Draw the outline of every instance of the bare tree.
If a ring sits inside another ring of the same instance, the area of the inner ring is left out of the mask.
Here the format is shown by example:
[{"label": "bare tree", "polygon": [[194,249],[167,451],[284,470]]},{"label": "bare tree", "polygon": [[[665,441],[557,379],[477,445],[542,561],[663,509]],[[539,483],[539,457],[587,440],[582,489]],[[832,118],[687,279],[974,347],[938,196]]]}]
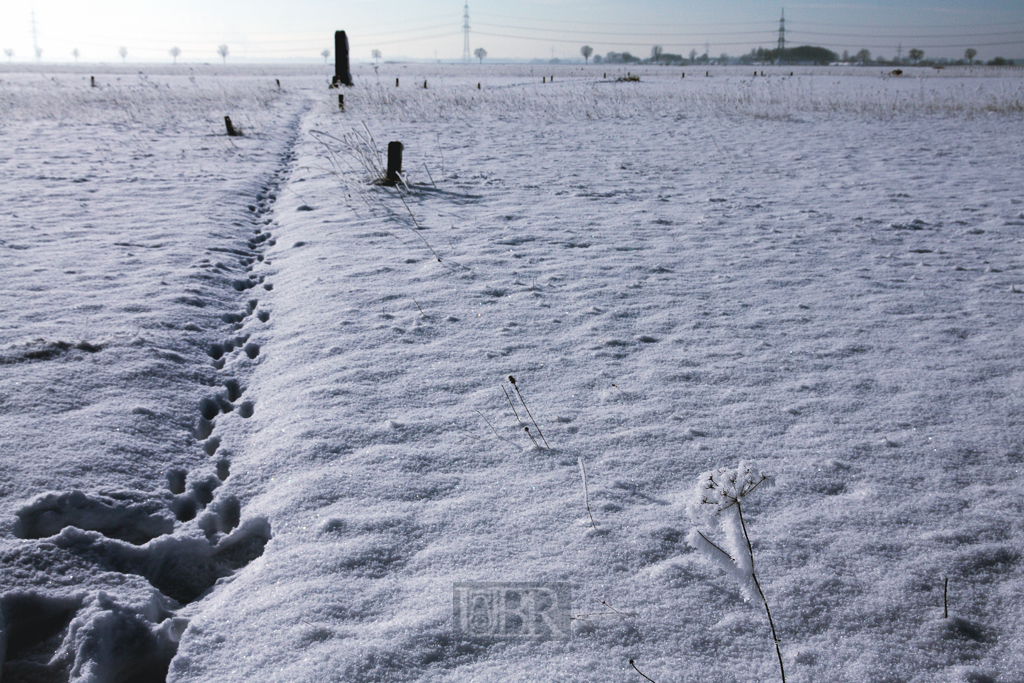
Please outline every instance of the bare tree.
[{"label": "bare tree", "polygon": [[324,60],[326,66],[327,62],[327,61],[330,55],[330,50],[328,49],[325,49],[320,53]]},{"label": "bare tree", "polygon": [[593,48],[588,45],[583,45],[580,50],[581,55],[585,57],[585,62],[588,62],[590,57],[593,52]]},{"label": "bare tree", "polygon": [[924,55],[924,51],[920,49],[914,48],[908,51],[908,55],[912,61],[916,64]]},{"label": "bare tree", "polygon": [[871,59],[871,52],[867,49],[861,49],[854,57],[863,64],[864,64]]},{"label": "bare tree", "polygon": [[174,63],[175,65],[177,57],[181,54],[181,51],[176,45],[169,50],[169,54],[173,57]]},{"label": "bare tree", "polygon": [[225,43],[217,47],[217,53],[221,56],[224,63],[226,64],[226,58],[229,53],[229,48]]},{"label": "bare tree", "polygon": [[970,48],[965,51],[964,56],[969,60],[971,65],[973,66],[973,59],[977,54],[977,50]]},{"label": "bare tree", "polygon": [[381,51],[378,49],[373,49],[371,55],[375,61],[375,65],[377,63],[380,58],[381,60],[382,55]]},{"label": "bare tree", "polygon": [[689,54],[689,56],[691,63],[695,63],[696,59],[696,58],[698,54],[696,49],[692,49]]},{"label": "bare tree", "polygon": [[478,58],[482,65],[482,60],[487,56],[487,52],[483,47],[478,48],[474,51],[474,55]]},{"label": "bare tree", "polygon": [[663,47],[660,45],[654,45],[651,49],[651,58],[652,62],[659,64],[663,53]]},{"label": "bare tree", "polygon": [[14,50],[10,48],[6,48],[4,51],[6,56],[8,57],[9,62],[11,61],[14,54]]},{"label": "bare tree", "polygon": [[118,53],[122,58],[123,62],[126,61],[126,58],[128,51],[126,47],[123,46],[119,48]]},{"label": "bare tree", "polygon": [[80,53],[78,49],[79,48],[74,48],[71,53],[77,64]]}]

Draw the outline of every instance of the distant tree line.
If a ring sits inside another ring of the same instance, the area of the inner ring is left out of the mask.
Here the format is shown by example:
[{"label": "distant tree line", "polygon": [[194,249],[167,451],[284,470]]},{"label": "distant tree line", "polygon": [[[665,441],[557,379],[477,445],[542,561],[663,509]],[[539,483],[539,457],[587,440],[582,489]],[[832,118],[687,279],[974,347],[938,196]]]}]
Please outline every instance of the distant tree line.
[{"label": "distant tree line", "polygon": [[[974,65],[978,51],[972,47],[965,50],[963,59],[956,60],[945,58],[925,59],[925,52],[918,48],[913,48],[907,51],[907,57],[898,56],[890,61],[881,56],[873,56],[869,50],[862,49],[852,56],[848,51],[844,51],[838,61],[842,63],[854,63],[893,66],[907,65],[928,66],[940,67],[946,65]],[[986,64],[990,66],[1013,66],[1015,62],[998,56],[986,62],[982,60],[977,60],[979,64]]]},{"label": "distant tree line", "polygon": [[[807,45],[784,49],[758,47],[739,57],[732,57],[724,53],[717,57],[712,57],[708,54],[698,55],[697,50],[691,50],[688,56],[665,52],[659,44],[651,48],[650,57],[645,59],[627,52],[609,52],[605,55],[593,55],[592,63],[681,65],[702,64],[804,64],[823,65],[837,63],[887,65],[898,65],[909,64],[925,66],[938,66],[946,64],[974,64],[977,51],[972,48],[965,51],[964,60],[926,60],[924,51],[917,48],[908,49],[907,57],[888,60],[879,56],[873,57],[869,50],[863,49],[852,55],[846,50],[841,57],[837,53],[824,47]],[[986,62],[978,61],[993,66],[1013,65],[1014,61],[997,57]],[[582,46],[581,53],[587,61],[593,53],[591,46]]]}]

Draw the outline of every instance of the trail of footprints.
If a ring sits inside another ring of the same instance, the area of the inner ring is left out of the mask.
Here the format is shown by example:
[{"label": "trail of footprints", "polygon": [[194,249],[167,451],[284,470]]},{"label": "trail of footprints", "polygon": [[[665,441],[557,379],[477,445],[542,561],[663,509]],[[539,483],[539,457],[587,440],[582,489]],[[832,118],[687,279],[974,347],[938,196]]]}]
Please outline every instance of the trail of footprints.
[{"label": "trail of footprints", "polygon": [[[241,569],[260,556],[272,535],[269,522],[261,517],[245,520],[238,497],[218,491],[230,475],[230,459],[217,456],[223,440],[216,432],[217,420],[234,413],[244,420],[254,416],[255,402],[244,398],[245,389],[236,377],[226,376],[218,392],[200,400],[192,436],[206,458],[204,464],[191,472],[177,466],[165,473],[170,500],[138,492],[89,495],[80,491],[42,494],[16,512],[15,536],[25,539],[42,539],[103,570],[143,576],[157,591],[150,603],[141,609],[121,606],[105,593],[56,598],[33,592],[8,593],[0,598],[0,679],[7,681],[69,681],[86,668],[106,672],[105,680],[163,681],[188,620],[175,616],[176,609],[198,600],[220,580]],[[259,308],[258,298],[250,298],[242,313],[225,313],[220,317],[231,335],[209,345],[210,364],[220,373],[228,374],[242,356],[254,361],[262,351],[243,327],[270,322],[270,311]],[[276,243],[270,233],[257,226],[245,249],[215,248],[210,251],[237,257],[238,268],[204,259],[198,267],[223,274],[241,269],[249,275],[228,280],[234,292],[271,291],[274,286],[252,272],[258,264],[270,265],[262,252]],[[264,186],[249,209],[254,224],[269,226],[268,214],[294,155],[288,153],[271,182]]]}]

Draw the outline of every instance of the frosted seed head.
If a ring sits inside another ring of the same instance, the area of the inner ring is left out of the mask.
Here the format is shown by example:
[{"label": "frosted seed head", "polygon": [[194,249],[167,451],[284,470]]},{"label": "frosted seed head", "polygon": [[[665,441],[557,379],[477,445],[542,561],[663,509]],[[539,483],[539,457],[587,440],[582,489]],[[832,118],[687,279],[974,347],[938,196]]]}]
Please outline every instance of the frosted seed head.
[{"label": "frosted seed head", "polygon": [[737,468],[720,468],[702,473],[687,505],[687,509],[691,519],[706,519],[710,521],[721,512],[732,507],[755,489],[762,486],[771,486],[774,482],[774,478],[761,472],[756,466],[741,461]]}]

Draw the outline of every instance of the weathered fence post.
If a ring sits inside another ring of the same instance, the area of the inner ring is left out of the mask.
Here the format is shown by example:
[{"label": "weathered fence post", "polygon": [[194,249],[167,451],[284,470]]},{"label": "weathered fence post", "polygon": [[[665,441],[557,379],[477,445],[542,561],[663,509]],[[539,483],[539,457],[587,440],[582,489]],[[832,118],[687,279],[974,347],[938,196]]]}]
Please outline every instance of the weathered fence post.
[{"label": "weathered fence post", "polygon": [[224,118],[226,130],[228,136],[237,136],[238,134],[233,126],[229,116],[225,116]]},{"label": "weathered fence post", "polygon": [[340,94],[338,96],[338,105],[340,110],[343,111],[345,110],[344,101],[344,95]]},{"label": "weathered fence post", "polygon": [[391,141],[388,145],[388,155],[386,177],[387,184],[392,185],[399,183],[402,168],[402,155],[404,147],[402,143],[398,141]]},{"label": "weathered fence post", "polygon": [[334,79],[336,84],[343,84],[349,87],[353,85],[349,61],[349,48],[347,36],[345,31],[335,31],[335,38],[336,71]]},{"label": "weathered fence post", "polygon": [[96,77],[92,76],[90,77],[91,87],[96,87],[95,78]]},{"label": "weathered fence post", "polygon": [[395,80],[396,88],[399,87],[399,79],[397,76]]}]

